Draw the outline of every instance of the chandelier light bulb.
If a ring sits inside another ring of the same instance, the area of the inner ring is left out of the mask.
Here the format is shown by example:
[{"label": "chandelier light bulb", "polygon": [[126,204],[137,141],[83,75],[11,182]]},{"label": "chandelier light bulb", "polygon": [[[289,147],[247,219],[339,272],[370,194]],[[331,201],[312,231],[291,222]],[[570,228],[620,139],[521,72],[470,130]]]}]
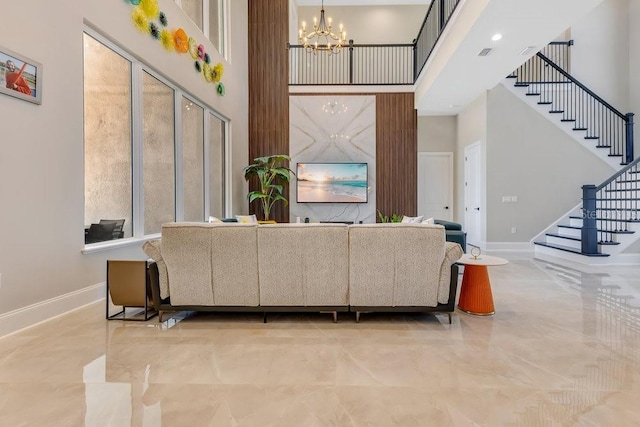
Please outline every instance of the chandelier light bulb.
[{"label": "chandelier light bulb", "polygon": [[346,41],[346,34],[342,23],[340,23],[340,30],[338,36],[332,32],[332,23],[333,21],[331,17],[325,17],[325,12],[323,2],[322,3],[320,14],[320,18],[313,17],[313,31],[307,33],[306,28],[306,22],[302,22],[302,28],[299,32],[299,40],[303,45],[305,51],[317,54],[318,51],[326,51],[329,55],[339,53]]}]

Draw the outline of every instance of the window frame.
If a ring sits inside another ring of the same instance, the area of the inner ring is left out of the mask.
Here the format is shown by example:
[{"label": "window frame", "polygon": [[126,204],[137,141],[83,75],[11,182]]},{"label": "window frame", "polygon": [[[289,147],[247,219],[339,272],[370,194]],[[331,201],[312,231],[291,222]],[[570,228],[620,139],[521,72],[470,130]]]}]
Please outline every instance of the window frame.
[{"label": "window frame", "polygon": [[[131,148],[132,236],[130,237],[83,245],[82,253],[91,253],[117,247],[137,245],[145,241],[160,238],[160,233],[144,235],[144,190],[143,151],[144,147],[143,98],[143,74],[147,73],[172,89],[174,94],[174,213],[176,222],[184,222],[182,110],[182,99],[188,99],[203,110],[203,189],[204,193],[203,222],[210,214],[210,175],[211,171],[209,131],[209,114],[221,121],[224,135],[221,162],[223,166],[222,183],[220,190],[223,194],[223,209],[226,216],[230,205],[229,148],[230,144],[229,133],[231,121],[196,96],[183,90],[180,86],[156,71],[152,67],[130,54],[123,48],[107,39],[92,28],[85,26],[82,32],[131,63],[130,71],[131,95],[131,109],[130,126]],[[86,190],[86,182],[83,186],[83,195]],[[83,155],[83,170],[86,165]],[[82,230],[85,227],[83,214]],[[83,139],[83,152],[86,143]],[[83,81],[84,79],[84,60],[83,62]],[[86,207],[83,203],[83,213]]]}]

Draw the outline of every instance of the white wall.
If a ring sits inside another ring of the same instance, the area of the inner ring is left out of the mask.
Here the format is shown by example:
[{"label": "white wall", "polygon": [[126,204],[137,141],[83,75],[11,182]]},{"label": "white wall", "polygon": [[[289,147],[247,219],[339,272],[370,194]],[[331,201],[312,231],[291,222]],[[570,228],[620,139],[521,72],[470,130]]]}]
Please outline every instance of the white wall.
[{"label": "white wall", "polygon": [[[182,26],[188,34],[194,34],[212,56],[213,62],[223,61],[226,70],[223,79],[227,89],[226,97],[218,97],[212,84],[207,84],[185,56],[165,52],[157,41],[137,32],[130,20],[130,5],[125,1],[108,2],[97,0],[64,0],[53,4],[45,0],[35,0],[28,2],[5,2],[0,37],[2,45],[42,63],[43,67],[42,106],[0,94],[0,114],[3,128],[0,147],[0,198],[2,205],[0,225],[0,273],[2,277],[0,292],[0,335],[10,331],[6,325],[10,316],[5,314],[105,282],[106,259],[145,259],[139,243],[132,246],[83,255],[84,236],[83,103],[82,48],[83,20],[110,39],[155,68],[159,72],[231,120],[232,172],[238,182],[233,185],[234,209],[243,209],[245,191],[241,171],[247,159],[247,73],[246,42],[247,1],[229,1],[232,26],[230,62],[226,62],[171,0],[160,0],[161,9],[168,15],[172,27]],[[54,315],[64,308],[62,304],[47,313]],[[43,320],[33,315],[29,322]],[[96,299],[95,292],[86,298]]]},{"label": "white wall", "polygon": [[629,93],[629,55],[630,51],[629,32],[635,25],[630,25],[628,14],[630,3],[637,3],[637,0],[606,0],[596,7],[592,11],[571,26],[571,37],[575,43],[571,48],[571,74],[610,104],[623,113],[627,113],[630,104]]},{"label": "white wall", "polygon": [[[527,242],[581,201],[581,186],[585,184],[599,184],[614,173],[613,169],[569,136],[547,117],[540,114],[502,85],[498,85],[488,93],[487,106],[486,183],[487,242]],[[502,196],[517,196],[517,203],[502,203]],[[516,234],[511,233],[511,227],[516,227]]]},{"label": "white wall", "polygon": [[[455,185],[454,195],[455,199],[454,220],[464,224],[464,151],[465,147],[479,141],[481,142],[481,164],[486,165],[487,114],[487,93],[484,92],[458,115],[457,124],[457,132],[456,153],[454,165],[455,175],[454,181]],[[482,241],[486,241],[486,234],[484,229],[480,237]],[[483,180],[481,187],[484,187],[484,175]]]},{"label": "white wall", "polygon": [[419,116],[417,130],[418,148],[418,152],[455,152],[456,148],[457,130],[457,116]]},{"label": "white wall", "polygon": [[628,45],[629,71],[629,111],[636,114],[635,120],[636,124],[635,129],[635,153],[640,156],[640,129],[638,123],[640,123],[640,79],[637,77],[640,76],[640,24],[640,1],[630,1],[628,14],[629,26],[629,41]]},{"label": "white wall", "polygon": [[[428,9],[428,4],[423,5],[375,6],[325,6],[325,18],[333,17],[333,32],[337,34],[339,30],[339,24],[342,23],[347,34],[347,40],[353,39],[355,44],[402,44],[411,43],[417,36]],[[298,7],[298,23],[296,31],[301,28],[301,22],[306,21],[307,32],[312,31],[314,15],[319,21],[320,15],[320,7]]]}]

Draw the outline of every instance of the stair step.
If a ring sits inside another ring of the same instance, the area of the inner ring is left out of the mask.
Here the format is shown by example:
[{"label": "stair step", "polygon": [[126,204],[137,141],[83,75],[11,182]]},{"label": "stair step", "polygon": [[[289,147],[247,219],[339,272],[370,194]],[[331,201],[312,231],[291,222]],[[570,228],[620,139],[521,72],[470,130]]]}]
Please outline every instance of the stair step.
[{"label": "stair step", "polygon": [[589,129],[585,127],[584,127],[574,127],[573,130],[576,131],[585,131]]},{"label": "stair step", "polygon": [[[622,157],[622,154],[608,154],[608,157]],[[622,163],[621,164],[622,166]]]},{"label": "stair step", "polygon": [[561,122],[574,122],[577,120],[573,119],[563,119],[565,118],[561,119]]},{"label": "stair step", "polygon": [[564,235],[555,233],[545,233],[546,236],[569,240],[574,241],[581,241],[581,238]]},{"label": "stair step", "polygon": [[[618,198],[614,199],[602,198],[597,198],[594,200],[599,201],[617,202],[620,201],[639,201],[640,199],[640,198]],[[621,208],[617,208],[617,210],[626,210],[628,209]],[[637,209],[630,209],[633,210],[639,210]]]},{"label": "stair step", "polygon": [[584,139],[587,140],[597,140],[601,138],[598,136],[585,136]]},{"label": "stair step", "polygon": [[640,182],[640,179],[636,179],[638,180],[627,180],[615,181],[618,183],[636,183]]},{"label": "stair step", "polygon": [[597,208],[597,210],[606,211],[624,211],[631,212],[635,211],[636,212],[640,212],[640,208],[613,208],[599,207],[601,208]]},{"label": "stair step", "polygon": [[599,148],[611,148],[611,145],[597,145],[594,147]]},{"label": "stair step", "polygon": [[518,82],[513,85],[516,87],[527,87],[530,85],[527,83],[520,83]]},{"label": "stair step", "polygon": [[[558,225],[559,228],[579,229],[580,230],[583,228],[580,226],[562,225]],[[582,219],[582,217],[569,217],[572,219]]]},{"label": "stair step", "polygon": [[569,247],[560,245],[550,244],[549,244],[545,242],[534,242],[534,244],[551,248],[564,251],[573,253],[590,257],[607,257],[610,255],[608,254],[599,253],[595,254],[584,254],[579,250]]},{"label": "stair step", "polygon": [[598,242],[599,245],[612,246],[618,245],[621,243],[612,241],[607,242],[603,242],[602,241]]},{"label": "stair step", "polygon": [[553,114],[557,114],[564,113],[564,110],[550,110],[549,113]]},{"label": "stair step", "polygon": [[506,77],[507,78],[516,78],[518,77],[517,74],[511,74]]},{"label": "stair step", "polygon": [[526,93],[526,96],[540,96],[540,93]]},{"label": "stair step", "polygon": [[596,231],[603,232],[604,232],[617,235],[620,234],[633,234],[636,232],[629,230],[603,230],[599,229]]},{"label": "stair step", "polygon": [[540,101],[536,104],[541,105],[550,105],[553,103],[550,101]]}]

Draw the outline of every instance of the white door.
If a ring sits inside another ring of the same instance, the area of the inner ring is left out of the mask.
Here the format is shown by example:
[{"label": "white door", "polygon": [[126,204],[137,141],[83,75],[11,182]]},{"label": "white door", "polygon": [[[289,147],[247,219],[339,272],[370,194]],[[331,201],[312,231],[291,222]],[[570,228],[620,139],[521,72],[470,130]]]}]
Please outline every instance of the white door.
[{"label": "white door", "polygon": [[426,218],[432,218],[452,221],[453,205],[453,153],[449,152],[435,153],[437,152],[425,153],[418,153],[418,195],[417,199],[418,207],[418,215],[422,215]]},{"label": "white door", "polygon": [[483,212],[481,210],[482,193],[481,170],[480,142],[476,142],[466,147],[464,151],[464,181],[465,219],[465,230],[467,233],[467,243],[476,246],[480,246],[481,240],[481,232],[482,224],[481,220]]}]

